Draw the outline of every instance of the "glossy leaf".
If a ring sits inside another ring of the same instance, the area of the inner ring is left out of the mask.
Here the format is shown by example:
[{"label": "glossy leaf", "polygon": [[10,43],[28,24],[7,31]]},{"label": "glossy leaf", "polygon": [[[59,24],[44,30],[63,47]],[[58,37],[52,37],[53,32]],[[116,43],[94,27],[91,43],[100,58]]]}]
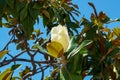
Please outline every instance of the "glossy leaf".
[{"label": "glossy leaf", "polygon": [[10,68],[7,68],[4,72],[0,73],[0,80],[10,80],[12,73]]},{"label": "glossy leaf", "polygon": [[16,65],[12,65],[11,70],[12,71],[16,70],[17,68],[21,66],[21,64],[14,64]]},{"label": "glossy leaf", "polygon": [[92,41],[90,40],[86,40],[82,42],[78,47],[74,49],[69,53],[68,58],[73,56],[77,54],[78,54],[79,51],[86,46],[92,43]]}]

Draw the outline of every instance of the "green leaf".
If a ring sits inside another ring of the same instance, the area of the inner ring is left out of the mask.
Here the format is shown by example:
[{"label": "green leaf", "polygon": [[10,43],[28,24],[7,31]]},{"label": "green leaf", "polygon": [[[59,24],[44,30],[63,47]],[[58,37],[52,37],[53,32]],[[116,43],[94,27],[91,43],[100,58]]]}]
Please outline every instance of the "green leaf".
[{"label": "green leaf", "polygon": [[[80,75],[82,70],[82,66],[83,56],[80,54],[76,54],[76,55],[68,59],[69,63],[68,61],[67,67],[68,71],[72,73]],[[73,65],[74,65],[74,66],[73,67]]]},{"label": "green leaf", "polygon": [[73,36],[70,41],[70,45],[67,51],[65,52],[70,53],[77,45],[76,36]]},{"label": "green leaf", "polygon": [[3,23],[2,25],[6,27],[7,28],[12,28],[13,26],[9,23]]},{"label": "green leaf", "polygon": [[17,12],[19,12],[24,8],[26,4],[26,0],[22,0],[24,1],[21,3],[20,3],[17,1],[15,5]]},{"label": "green leaf", "polygon": [[63,80],[61,79],[66,80],[72,80],[72,78],[68,70],[66,69],[68,68],[63,67],[60,71],[60,80]]},{"label": "green leaf", "polygon": [[49,53],[43,48],[41,48],[43,47],[38,44],[35,45],[31,47],[34,49],[39,49],[40,51],[40,52],[50,55],[50,53]]},{"label": "green leaf", "polygon": [[0,54],[0,59],[6,54],[10,51],[8,50],[3,50],[5,51],[1,51]]},{"label": "green leaf", "polygon": [[78,52],[86,46],[92,43],[92,41],[90,40],[85,40],[78,46],[79,47],[74,49],[69,53],[68,58],[69,58],[77,54],[78,54]]},{"label": "green leaf", "polygon": [[11,78],[13,79],[11,80],[20,80],[20,78],[16,76]]},{"label": "green leaf", "polygon": [[97,36],[96,31],[98,28],[99,27],[95,26],[91,28],[86,32],[86,39],[88,40],[92,40]]},{"label": "green leaf", "polygon": [[79,28],[79,25],[74,22],[66,22],[67,26],[71,28]]},{"label": "green leaf", "polygon": [[21,10],[20,15],[20,21],[22,21],[27,17],[28,11],[28,4],[26,4],[24,8]]},{"label": "green leaf", "polygon": [[82,77],[79,75],[72,73],[71,73],[66,69],[68,68],[63,67],[60,71],[60,80],[82,80]]},{"label": "green leaf", "polygon": [[14,64],[16,65],[12,65],[11,70],[12,71],[16,70],[17,68],[21,66],[21,64]]},{"label": "green leaf", "polygon": [[16,0],[6,0],[7,5],[9,5],[9,7],[13,9],[14,7],[14,1]]},{"label": "green leaf", "polygon": [[33,20],[32,19],[30,16],[28,16],[25,18],[26,19],[22,21],[23,27],[24,30],[27,37],[28,38],[29,38],[33,31],[33,29],[35,21]]}]

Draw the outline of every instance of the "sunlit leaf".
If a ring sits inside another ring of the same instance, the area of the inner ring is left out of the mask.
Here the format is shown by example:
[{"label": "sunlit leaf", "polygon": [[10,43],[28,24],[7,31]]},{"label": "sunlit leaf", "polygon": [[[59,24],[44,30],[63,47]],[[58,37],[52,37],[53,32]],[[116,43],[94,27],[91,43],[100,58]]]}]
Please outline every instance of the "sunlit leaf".
[{"label": "sunlit leaf", "polygon": [[102,28],[104,29],[100,29],[101,31],[106,32],[110,32],[110,29],[108,28]]},{"label": "sunlit leaf", "polygon": [[78,47],[74,49],[69,53],[68,58],[74,56],[75,55],[82,49],[86,46],[92,43],[92,41],[90,40],[86,40],[82,42]]},{"label": "sunlit leaf", "polygon": [[3,50],[5,51],[1,51],[0,54],[0,59],[6,54],[10,51],[8,50]]},{"label": "sunlit leaf", "polygon": [[109,41],[114,40],[115,36],[115,34],[110,32],[109,34],[108,32],[108,39],[111,40]]},{"label": "sunlit leaf", "polygon": [[113,33],[118,37],[120,37],[120,28],[119,27],[115,27],[113,30]]},{"label": "sunlit leaf", "polygon": [[119,39],[117,40],[112,41],[113,45],[116,46],[120,46],[120,40]]},{"label": "sunlit leaf", "polygon": [[3,23],[1,24],[7,28],[12,28],[13,26],[9,23]]},{"label": "sunlit leaf", "polygon": [[12,73],[10,68],[7,68],[5,71],[0,74],[0,80],[10,80]]}]

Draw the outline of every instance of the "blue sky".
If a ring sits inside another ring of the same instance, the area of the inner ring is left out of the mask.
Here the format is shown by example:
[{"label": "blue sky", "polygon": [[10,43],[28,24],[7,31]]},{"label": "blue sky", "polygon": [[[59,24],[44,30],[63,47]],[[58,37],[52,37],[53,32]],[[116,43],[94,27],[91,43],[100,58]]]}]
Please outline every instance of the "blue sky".
[{"label": "blue sky", "polygon": [[[104,11],[109,17],[113,19],[120,18],[120,9],[118,9],[120,4],[120,0],[73,0],[73,3],[75,3],[79,6],[79,10],[81,13],[80,17],[76,17],[79,21],[80,19],[84,14],[85,19],[86,18],[89,19],[90,15],[93,11],[93,9],[88,5],[88,1],[89,2],[95,3],[94,4],[97,10],[97,12]],[[0,50],[4,47],[6,42],[8,42],[8,41],[10,37],[8,35],[8,29],[7,29],[3,27],[4,28],[0,28]],[[109,25],[107,26],[112,29],[112,28],[117,26],[120,27],[120,23],[116,22],[117,23],[113,23]],[[43,33],[44,31],[42,23],[41,23],[37,25],[35,25],[35,27],[40,28],[42,28]],[[11,45],[10,49],[13,50],[14,50],[13,53],[14,54],[18,52],[19,51],[16,51],[14,46]],[[5,66],[5,68],[0,68],[1,71],[1,69],[4,70],[9,66]],[[88,77],[83,80],[90,80],[90,77]],[[50,73],[48,72],[50,71],[46,72],[46,74]],[[41,36],[46,36],[44,35],[43,35]]]}]

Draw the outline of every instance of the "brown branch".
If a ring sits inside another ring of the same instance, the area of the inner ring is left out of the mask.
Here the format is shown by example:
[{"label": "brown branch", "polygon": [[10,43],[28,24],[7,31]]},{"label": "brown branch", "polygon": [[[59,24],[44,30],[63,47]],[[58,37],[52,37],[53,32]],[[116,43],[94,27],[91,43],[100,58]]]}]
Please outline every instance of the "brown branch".
[{"label": "brown branch", "polygon": [[[17,59],[10,59],[3,62],[0,62],[0,67],[4,66],[11,63],[11,62],[16,61],[26,62],[30,62],[31,64],[31,60],[19,58],[15,58]],[[39,64],[39,63],[44,64],[49,64],[51,62],[49,61],[34,61],[34,63]],[[55,63],[57,62],[52,62]]]}]

